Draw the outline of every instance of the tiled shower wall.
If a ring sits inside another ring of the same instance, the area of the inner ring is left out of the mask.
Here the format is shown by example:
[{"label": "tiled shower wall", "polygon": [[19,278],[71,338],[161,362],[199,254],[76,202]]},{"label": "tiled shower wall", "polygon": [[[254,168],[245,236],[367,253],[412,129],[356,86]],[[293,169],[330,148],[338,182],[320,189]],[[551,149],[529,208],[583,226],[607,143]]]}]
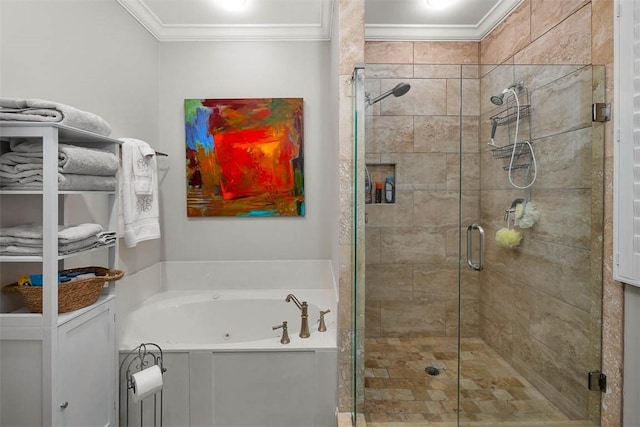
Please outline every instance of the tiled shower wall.
[{"label": "tiled shower wall", "polygon": [[[388,173],[395,171],[396,199],[394,204],[366,204],[366,337],[458,336],[458,214],[460,129],[462,123],[463,176],[462,189],[462,224],[470,224],[479,218],[479,108],[478,43],[382,42],[367,42],[365,51],[366,71],[365,88],[372,98],[390,89],[400,82],[410,83],[412,89],[402,97],[389,97],[367,108],[365,158],[374,181],[381,180],[377,172],[382,168]],[[463,277],[461,331],[464,336],[477,336],[479,332],[479,274],[466,270]]]},{"label": "tiled shower wall", "polygon": [[[496,267],[483,273],[481,328],[484,338],[570,416],[598,421],[599,399],[603,399],[601,426],[621,426],[620,415],[621,284],[611,281],[612,122],[592,126],[584,113],[584,102],[613,101],[613,2],[609,0],[526,0],[481,42],[481,64],[599,64],[606,67],[594,67],[594,72],[606,74],[593,78],[600,84],[591,86],[590,68],[571,73],[533,95],[532,136],[537,139],[541,174],[531,198],[542,206],[543,216],[538,225],[526,235],[521,253],[513,253],[489,246],[487,263]],[[496,170],[485,169],[495,162],[483,158],[482,186],[483,190],[482,217],[493,228],[499,224],[490,220],[510,199],[494,179]],[[601,354],[603,370],[608,373],[608,393],[588,392],[585,386],[586,370],[598,368]],[[535,81],[540,72],[524,82],[533,89],[544,86]],[[496,77],[489,74],[481,87],[496,90],[491,82]],[[592,90],[605,94],[604,99],[591,99]],[[562,107],[567,107],[573,115],[557,114]],[[601,199],[604,181],[604,227]],[[600,324],[604,333],[600,352]],[[489,131],[483,129],[485,141]]]}]

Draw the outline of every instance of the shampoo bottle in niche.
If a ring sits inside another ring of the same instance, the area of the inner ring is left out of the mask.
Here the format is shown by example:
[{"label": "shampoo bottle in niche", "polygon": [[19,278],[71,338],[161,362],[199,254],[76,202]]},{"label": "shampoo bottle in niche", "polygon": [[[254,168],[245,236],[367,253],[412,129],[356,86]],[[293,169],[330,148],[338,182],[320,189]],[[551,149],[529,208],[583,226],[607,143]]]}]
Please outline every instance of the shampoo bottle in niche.
[{"label": "shampoo bottle in niche", "polygon": [[372,188],[371,181],[369,176],[368,171],[365,171],[365,203],[368,204],[372,203]]},{"label": "shampoo bottle in niche", "polygon": [[375,185],[375,203],[382,203],[382,194],[383,186],[382,182],[376,182]]},{"label": "shampoo bottle in niche", "polygon": [[384,190],[384,197],[385,203],[395,203],[395,187],[394,178],[392,177],[388,177],[385,179]]}]

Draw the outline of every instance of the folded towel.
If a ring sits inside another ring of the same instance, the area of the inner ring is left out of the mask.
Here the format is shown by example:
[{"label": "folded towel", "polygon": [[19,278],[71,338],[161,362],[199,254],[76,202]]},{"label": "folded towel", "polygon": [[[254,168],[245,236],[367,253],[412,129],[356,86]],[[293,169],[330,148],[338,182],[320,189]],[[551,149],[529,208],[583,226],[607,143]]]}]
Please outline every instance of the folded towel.
[{"label": "folded towel", "polygon": [[42,247],[27,247],[10,245],[8,246],[0,245],[0,253],[7,255],[34,255],[32,256],[42,255]]},{"label": "folded towel", "polygon": [[98,241],[96,234],[85,239],[68,243],[60,243],[58,246],[59,253],[66,254],[88,249],[94,247]]},{"label": "folded towel", "polygon": [[113,244],[117,240],[117,236],[116,232],[108,231],[110,232],[102,232],[97,234],[98,243],[105,245]]},{"label": "folded towel", "polygon": [[13,166],[24,164],[34,164],[42,166],[43,162],[43,156],[42,152],[38,153],[19,153],[10,151],[0,156],[0,164],[6,165]]},{"label": "folded towel", "polygon": [[127,142],[132,144],[134,148],[131,150],[133,157],[133,184],[134,190],[137,195],[153,195],[153,173],[151,161],[155,155],[155,150],[147,143],[141,140],[130,138],[121,138],[122,142]]},{"label": "folded towel", "polygon": [[[42,177],[43,173],[42,169],[33,169],[29,170],[25,170],[12,173],[5,172],[4,170],[0,170],[0,183],[9,182],[25,182],[23,183],[31,182],[37,180],[42,181]],[[39,176],[39,179],[33,178],[35,176]]]},{"label": "folded towel", "polygon": [[[117,187],[117,181],[115,176],[100,176],[69,174],[62,174],[58,173],[58,190],[81,191],[116,191]],[[0,171],[0,186],[4,190],[42,190],[43,186],[43,180],[42,171],[37,171],[37,174],[32,171],[23,171],[22,175],[29,175],[18,178],[9,178],[3,177],[4,172]]]},{"label": "folded towel", "polygon": [[0,98],[0,120],[42,122],[59,122],[65,125],[107,136],[111,134],[111,127],[104,119],[93,113],[84,111],[68,105],[51,101],[39,99],[30,99]]},{"label": "folded towel", "polygon": [[27,224],[16,225],[18,226],[0,228],[0,236],[6,236],[22,238],[35,239],[42,239],[42,225],[33,223],[25,223]]},{"label": "folded towel", "polygon": [[[108,151],[65,144],[58,144],[58,171],[62,173],[80,174],[100,176],[115,176],[119,166],[118,157],[113,153]],[[39,141],[22,140],[24,141],[11,141],[10,146],[12,151],[0,156],[0,163],[9,165],[32,164],[41,164],[43,156],[42,145]]]},{"label": "folded towel", "polygon": [[[59,250],[69,250],[69,245],[80,246],[80,247],[95,243],[99,243],[101,245],[109,245],[115,243],[117,237],[115,232],[102,232],[81,241],[64,244],[59,244]],[[43,239],[26,238],[9,236],[0,236],[0,245],[5,246],[17,246],[41,248],[43,244]]]},{"label": "folded towel", "polygon": [[119,224],[120,235],[124,235],[126,247],[134,247],[141,241],[160,238],[157,168],[155,156],[150,156],[148,165],[151,170],[151,179],[152,193],[148,195],[138,194],[135,187],[135,178],[136,160],[141,157],[141,152],[134,140],[128,139],[122,139],[123,143],[121,147],[121,166],[119,178],[120,207]]},{"label": "folded towel", "polygon": [[58,240],[59,244],[66,244],[83,240],[96,235],[104,230],[101,225],[93,223],[82,223],[84,224],[63,226],[62,230],[58,230]]},{"label": "folded towel", "polygon": [[[93,236],[97,238],[97,234],[103,231],[102,225],[91,223],[84,223],[77,225],[58,225],[58,244],[61,245],[84,240]],[[10,227],[0,228],[0,237],[9,237],[27,239],[42,240],[43,232],[43,228],[41,224],[31,223]]]},{"label": "folded towel", "polygon": [[[42,247],[33,247],[14,245],[0,245],[0,253],[7,255],[30,255],[37,256],[42,255]],[[61,255],[66,255],[90,249],[99,246],[95,241],[91,243],[79,242],[78,243],[65,246],[65,248],[59,247],[58,254]]]},{"label": "folded towel", "polygon": [[21,246],[34,247],[42,247],[43,243],[42,239],[16,237],[10,236],[0,236],[0,245],[8,246],[9,245]]},{"label": "folded towel", "polygon": [[0,171],[5,172],[8,174],[14,174],[22,172],[28,170],[42,170],[43,166],[42,163],[38,164],[32,163],[27,164],[27,163],[23,164],[9,165],[0,163]]}]

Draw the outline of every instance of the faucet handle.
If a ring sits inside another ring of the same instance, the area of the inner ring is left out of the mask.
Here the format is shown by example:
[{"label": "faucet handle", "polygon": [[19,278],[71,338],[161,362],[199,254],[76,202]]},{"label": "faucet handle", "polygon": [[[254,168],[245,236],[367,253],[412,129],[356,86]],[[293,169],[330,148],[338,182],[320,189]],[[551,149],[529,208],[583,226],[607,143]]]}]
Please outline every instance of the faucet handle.
[{"label": "faucet handle", "polygon": [[273,325],[272,330],[275,330],[281,328],[283,329],[283,332],[282,337],[280,341],[281,344],[288,344],[290,341],[288,334],[287,327],[287,321],[282,321],[284,322],[280,325],[274,326]]},{"label": "faucet handle", "polygon": [[324,332],[327,330],[324,318],[325,314],[329,313],[330,311],[330,309],[325,310],[327,311],[320,311],[319,314],[320,314],[318,331],[323,332]]}]

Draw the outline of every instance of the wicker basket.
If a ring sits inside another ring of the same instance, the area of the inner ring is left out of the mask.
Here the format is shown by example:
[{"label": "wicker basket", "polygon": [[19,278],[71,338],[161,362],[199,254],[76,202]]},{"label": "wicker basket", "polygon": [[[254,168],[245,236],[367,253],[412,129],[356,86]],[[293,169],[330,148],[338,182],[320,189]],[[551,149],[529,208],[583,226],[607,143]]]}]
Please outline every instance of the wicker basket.
[{"label": "wicker basket", "polygon": [[[96,277],[75,280],[65,283],[58,284],[58,313],[64,313],[82,308],[90,305],[96,302],[106,282],[113,281],[121,279],[124,275],[123,271],[101,267],[84,267],[64,270],[59,273],[94,273]],[[33,313],[42,313],[42,286],[22,286],[17,283],[13,283],[5,287],[3,290],[9,292],[17,292],[21,294],[28,309]]]}]

